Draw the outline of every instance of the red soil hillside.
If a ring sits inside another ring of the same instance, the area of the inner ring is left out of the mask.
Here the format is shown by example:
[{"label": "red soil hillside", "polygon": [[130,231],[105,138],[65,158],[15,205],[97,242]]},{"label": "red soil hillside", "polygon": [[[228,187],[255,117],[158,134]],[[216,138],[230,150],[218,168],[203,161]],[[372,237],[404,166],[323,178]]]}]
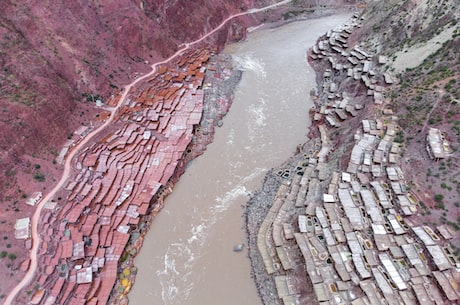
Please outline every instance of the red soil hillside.
[{"label": "red soil hillside", "polygon": [[[246,8],[262,6],[270,1],[243,0],[185,1],[144,0],[90,1],[80,0],[67,2],[57,1],[6,1],[0,3],[0,199],[17,196],[16,181],[21,174],[33,171],[32,165],[23,155],[32,155],[50,164],[66,139],[80,124],[89,124],[95,113],[94,107],[82,95],[100,95],[104,101],[137,74],[151,70],[148,63],[172,54],[181,43],[193,40],[217,25],[230,14]],[[251,23],[248,18],[233,21],[231,26],[214,37],[222,46],[230,35],[238,39],[246,25]],[[228,28],[238,30],[228,32]]]}]

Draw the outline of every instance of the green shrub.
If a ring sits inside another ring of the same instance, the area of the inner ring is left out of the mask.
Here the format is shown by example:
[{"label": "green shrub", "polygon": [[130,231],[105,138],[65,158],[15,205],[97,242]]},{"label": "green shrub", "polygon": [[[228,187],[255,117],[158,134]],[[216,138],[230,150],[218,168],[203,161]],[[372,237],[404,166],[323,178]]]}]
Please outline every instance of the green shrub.
[{"label": "green shrub", "polygon": [[43,182],[45,179],[45,178],[44,174],[39,171],[38,171],[34,173],[33,176],[34,179],[39,182]]},{"label": "green shrub", "polygon": [[444,196],[441,194],[437,194],[434,196],[434,200],[439,203],[443,201],[442,200],[444,199]]}]

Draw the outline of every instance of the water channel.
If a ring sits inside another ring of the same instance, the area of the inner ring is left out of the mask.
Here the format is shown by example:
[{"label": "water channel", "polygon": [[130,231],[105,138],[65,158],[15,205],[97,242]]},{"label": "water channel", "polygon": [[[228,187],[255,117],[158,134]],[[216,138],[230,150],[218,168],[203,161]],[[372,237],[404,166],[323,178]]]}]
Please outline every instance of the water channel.
[{"label": "water channel", "polygon": [[130,304],[143,305],[192,305],[215,304],[222,305],[247,304],[256,305],[261,304],[253,280],[250,276],[250,263],[245,249],[239,253],[231,251],[234,245],[246,241],[241,207],[246,203],[249,193],[259,187],[267,170],[280,164],[293,154],[297,145],[305,141],[309,123],[308,109],[312,106],[308,93],[315,85],[314,71],[306,64],[305,51],[326,31],[345,22],[350,15],[338,15],[317,19],[291,23],[275,29],[259,30],[249,33],[248,41],[228,46],[225,51],[231,54],[244,73],[236,92],[231,110],[224,119],[224,125],[216,130],[215,138],[204,154],[192,162],[165,202],[165,207],[155,219],[146,238],[141,252],[134,262],[139,269],[135,285],[129,295]]}]

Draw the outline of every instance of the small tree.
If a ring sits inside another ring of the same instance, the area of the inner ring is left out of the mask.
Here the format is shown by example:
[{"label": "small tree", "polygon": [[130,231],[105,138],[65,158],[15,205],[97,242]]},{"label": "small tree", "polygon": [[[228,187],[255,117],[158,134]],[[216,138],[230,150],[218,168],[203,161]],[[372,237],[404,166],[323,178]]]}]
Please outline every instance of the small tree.
[{"label": "small tree", "polygon": [[39,171],[38,171],[34,173],[33,176],[34,179],[39,182],[43,182],[45,179],[45,178],[44,174]]}]

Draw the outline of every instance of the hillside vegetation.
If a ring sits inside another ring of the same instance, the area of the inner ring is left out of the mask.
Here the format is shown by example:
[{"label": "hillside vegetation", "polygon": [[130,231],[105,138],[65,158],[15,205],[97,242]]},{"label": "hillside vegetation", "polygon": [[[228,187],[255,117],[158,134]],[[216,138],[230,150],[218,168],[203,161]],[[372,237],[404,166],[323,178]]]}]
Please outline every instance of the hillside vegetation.
[{"label": "hillside vegetation", "polygon": [[[365,16],[366,20],[355,39],[365,42],[366,46],[390,57],[385,69],[399,80],[386,94],[386,98],[390,100],[392,109],[401,128],[400,139],[405,147],[403,167],[409,184],[420,196],[422,211],[421,216],[427,224],[447,223],[455,230],[460,231],[460,84],[460,8],[456,0],[445,1],[422,0],[420,1],[378,1],[371,4]],[[439,129],[449,142],[453,152],[448,158],[437,161],[430,159],[426,149],[427,142],[426,138],[429,128]]]}]

